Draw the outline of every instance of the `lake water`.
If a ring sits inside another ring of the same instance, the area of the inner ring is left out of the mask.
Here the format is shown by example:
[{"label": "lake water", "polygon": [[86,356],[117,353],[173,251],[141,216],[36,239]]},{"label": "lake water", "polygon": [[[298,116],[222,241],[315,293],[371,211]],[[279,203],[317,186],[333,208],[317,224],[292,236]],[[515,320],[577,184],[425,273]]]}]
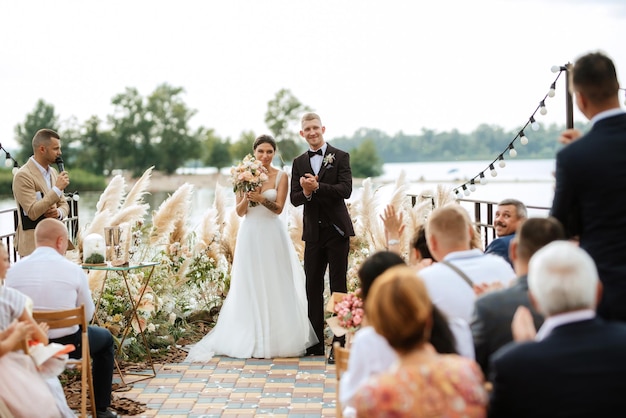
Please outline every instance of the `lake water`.
[{"label": "lake water", "polygon": [[[554,179],[553,175],[555,160],[549,160],[508,160],[505,168],[496,167],[498,176],[493,178],[487,169],[485,175],[489,182],[485,185],[477,185],[477,190],[467,198],[496,202],[506,198],[517,198],[529,206],[549,207],[552,202],[554,190]],[[410,194],[418,194],[425,190],[434,190],[440,184],[451,187],[457,186],[474,177],[489,165],[483,162],[470,161],[452,162],[414,163],[390,163],[384,165],[384,175],[371,180],[377,190],[378,201],[382,209],[392,191],[395,181],[404,173]],[[213,204],[214,192],[213,187],[195,188],[192,202],[190,221],[192,227],[198,225],[206,210]],[[100,193],[86,193],[80,193],[79,210],[81,228],[92,219]],[[156,210],[168,195],[163,191],[145,196],[145,201],[150,204],[151,210]],[[0,235],[13,231],[13,217],[1,216],[0,221]],[[16,204],[11,196],[0,196],[0,210],[14,208]],[[351,201],[361,197],[362,188],[355,185]],[[546,211],[529,209],[529,215],[545,216]],[[229,196],[234,197],[230,191]]]}]

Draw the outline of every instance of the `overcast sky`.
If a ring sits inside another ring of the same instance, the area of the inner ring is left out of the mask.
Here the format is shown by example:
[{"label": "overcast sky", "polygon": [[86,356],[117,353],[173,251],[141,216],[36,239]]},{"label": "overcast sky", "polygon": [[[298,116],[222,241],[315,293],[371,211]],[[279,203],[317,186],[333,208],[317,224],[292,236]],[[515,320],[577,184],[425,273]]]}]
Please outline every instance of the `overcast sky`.
[{"label": "overcast sky", "polygon": [[[14,128],[33,109],[39,98],[54,106],[62,121],[74,116],[81,123],[94,114],[103,119],[112,112],[111,97],[133,86],[145,97],[163,82],[185,88],[184,101],[197,112],[190,124],[214,129],[219,136],[237,139],[242,131],[267,132],[264,120],[267,104],[281,88],[288,88],[299,100],[321,114],[328,137],[353,134],[358,128],[378,128],[392,135],[399,131],[418,135],[422,129],[471,131],[483,122],[511,129],[524,125],[555,79],[550,66],[564,64],[589,51],[602,50],[614,59],[622,83],[626,84],[626,50],[623,45],[626,16],[625,0],[379,0],[321,0],[313,2],[286,0],[159,1],[155,0],[5,1],[0,2],[0,141],[5,147],[14,148]],[[564,123],[564,76],[557,82],[557,96],[547,102],[549,112],[538,121]],[[575,120],[585,120],[577,111]]]}]

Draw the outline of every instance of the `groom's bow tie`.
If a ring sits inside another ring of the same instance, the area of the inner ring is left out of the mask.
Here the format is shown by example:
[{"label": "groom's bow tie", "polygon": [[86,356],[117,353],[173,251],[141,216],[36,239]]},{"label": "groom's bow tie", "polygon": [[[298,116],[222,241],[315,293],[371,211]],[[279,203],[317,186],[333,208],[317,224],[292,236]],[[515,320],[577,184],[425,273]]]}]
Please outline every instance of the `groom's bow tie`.
[{"label": "groom's bow tie", "polygon": [[322,150],[320,149],[316,150],[318,151],[314,151],[308,150],[308,155],[310,158],[316,155],[323,155]]}]

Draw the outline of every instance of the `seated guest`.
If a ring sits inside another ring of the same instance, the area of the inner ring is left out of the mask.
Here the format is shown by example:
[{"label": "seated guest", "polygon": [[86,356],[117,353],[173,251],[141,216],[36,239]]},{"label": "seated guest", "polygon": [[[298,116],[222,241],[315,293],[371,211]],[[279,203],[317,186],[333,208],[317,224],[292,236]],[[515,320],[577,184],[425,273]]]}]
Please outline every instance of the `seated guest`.
[{"label": "seated guest", "polygon": [[483,386],[484,380],[478,365],[472,360],[453,354],[439,354],[428,341],[432,325],[432,304],[424,284],[411,267],[397,266],[389,269],[375,280],[365,304],[365,312],[369,322],[378,334],[384,337],[398,355],[397,365],[388,371],[376,376],[359,388],[354,400],[358,417],[378,417],[383,416],[406,417],[431,417],[436,416],[459,417],[484,417],[486,412],[487,396]]},{"label": "seated guest", "polygon": [[[0,385],[0,397],[5,396],[7,404],[13,408],[15,416],[47,416],[51,414],[65,418],[74,418],[74,414],[67,404],[64,392],[60,382],[56,375],[43,376],[38,369],[34,368],[31,358],[22,354],[21,349],[25,340],[31,340],[47,344],[48,340],[47,333],[48,327],[44,324],[37,325],[31,315],[32,301],[25,295],[0,284],[0,312],[5,313],[0,315],[0,356],[10,351],[20,349],[20,353],[12,352],[3,360],[4,364],[0,368],[3,372],[2,377],[5,378]],[[0,243],[0,283],[3,283],[10,265],[8,252],[4,243]],[[49,393],[53,398],[56,406],[49,404]],[[47,385],[47,389],[41,389],[41,380]],[[24,414],[24,406],[28,412]]]},{"label": "seated guest", "polygon": [[521,201],[514,199],[507,199],[500,201],[497,207],[493,226],[499,238],[492,240],[485,250],[485,253],[498,255],[504,258],[509,264],[513,265],[509,255],[509,247],[510,243],[514,237],[519,225],[527,216],[527,210],[525,205]]},{"label": "seated guest", "polygon": [[569,241],[555,241],[538,250],[529,262],[528,281],[531,301],[546,319],[536,335],[535,340],[520,343],[514,342],[503,347],[493,355],[490,367],[493,386],[490,403],[489,416],[510,418],[521,417],[599,417],[620,416],[624,408],[624,394],[626,390],[626,363],[624,356],[626,349],[626,324],[619,322],[606,322],[595,315],[595,309],[602,290],[595,264],[587,252]]},{"label": "seated guest", "polygon": [[[345,417],[354,416],[352,400],[358,389],[368,378],[386,370],[397,360],[397,355],[385,339],[376,332],[373,327],[365,325],[356,332],[350,351],[348,366],[340,381],[340,402],[345,407],[344,412]],[[361,297],[365,303],[372,284],[381,274],[389,268],[398,265],[405,265],[403,259],[395,252],[381,251],[373,254],[364,261],[360,267],[358,272],[361,288]],[[433,308],[432,316],[433,324],[430,341],[436,350],[441,353],[455,353],[455,341],[447,322],[447,318],[437,309]]]},{"label": "seated guest", "polygon": [[[7,317],[3,315],[0,334],[0,392],[0,400],[10,412],[12,417],[20,418],[41,417],[59,418],[63,416],[57,406],[53,394],[38,370],[30,356],[19,351],[25,340],[33,337],[37,332],[38,326],[29,320],[13,321],[8,327],[4,328]],[[3,293],[0,302],[2,309],[14,302],[20,303],[18,299],[26,300],[25,296],[4,295],[10,291],[20,293],[11,289],[0,289],[0,293]]]},{"label": "seated guest", "polygon": [[464,356],[474,359],[474,345],[469,325],[474,307],[476,296],[474,287],[478,285],[492,285],[498,282],[507,283],[516,277],[510,265],[503,258],[490,254],[485,254],[477,248],[470,249],[470,243],[474,230],[466,210],[457,204],[449,204],[434,210],[429,216],[426,226],[426,234],[429,251],[437,262],[420,270],[419,274],[424,281],[432,301],[448,318],[457,343],[457,351]]},{"label": "seated guest", "polygon": [[531,218],[521,223],[510,246],[510,258],[513,263],[517,278],[512,285],[501,290],[487,293],[476,300],[474,312],[470,326],[472,331],[476,356],[476,360],[481,367],[485,376],[489,376],[488,372],[489,358],[494,352],[507,343],[513,341],[511,326],[514,314],[519,306],[525,306],[531,309],[534,323],[537,329],[543,322],[543,317],[532,308],[528,295],[528,286],[527,277],[529,260],[534,253],[550,242],[566,238],[562,225],[554,217],[547,218]]},{"label": "seated guest", "polygon": [[[36,249],[32,254],[16,263],[7,275],[6,286],[19,290],[31,298],[36,311],[71,309],[84,304],[87,319],[91,320],[95,309],[88,283],[88,279],[82,268],[64,257],[68,243],[67,229],[63,223],[57,220],[49,218],[39,222],[35,229],[35,239]],[[107,329],[89,325],[88,333],[93,374],[97,418],[109,418],[117,416],[110,409],[112,379],[114,363],[114,348],[112,335]],[[70,358],[79,358],[81,351],[81,329],[75,328],[49,330],[49,341],[64,344],[73,344],[77,349],[70,354]]]},{"label": "seated guest", "polygon": [[[48,328],[45,324],[38,325],[30,314],[29,307],[32,303],[27,296],[16,290],[0,285],[0,371],[0,399],[13,417],[73,417],[74,415],[67,405],[63,391],[56,376],[44,379],[39,372],[31,358],[21,351],[25,342],[31,340],[47,344],[48,338],[46,333]],[[6,273],[10,266],[7,248],[0,242],[0,279],[4,280]],[[61,396],[56,396],[59,388]]]}]

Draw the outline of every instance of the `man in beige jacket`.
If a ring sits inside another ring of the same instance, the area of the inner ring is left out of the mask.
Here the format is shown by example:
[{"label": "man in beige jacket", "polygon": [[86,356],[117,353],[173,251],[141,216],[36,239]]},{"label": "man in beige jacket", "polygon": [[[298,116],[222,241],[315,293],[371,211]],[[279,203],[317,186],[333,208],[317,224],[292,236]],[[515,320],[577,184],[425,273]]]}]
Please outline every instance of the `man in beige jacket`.
[{"label": "man in beige jacket", "polygon": [[66,171],[59,173],[51,166],[61,155],[61,144],[59,135],[55,131],[48,129],[40,129],[32,139],[33,155],[16,173],[13,180],[13,191],[17,206],[18,214],[18,227],[16,233],[15,246],[21,258],[32,253],[35,248],[34,231],[36,226],[42,219],[51,218],[62,220],[68,216],[69,206],[62,191],[69,185],[69,177]]}]

